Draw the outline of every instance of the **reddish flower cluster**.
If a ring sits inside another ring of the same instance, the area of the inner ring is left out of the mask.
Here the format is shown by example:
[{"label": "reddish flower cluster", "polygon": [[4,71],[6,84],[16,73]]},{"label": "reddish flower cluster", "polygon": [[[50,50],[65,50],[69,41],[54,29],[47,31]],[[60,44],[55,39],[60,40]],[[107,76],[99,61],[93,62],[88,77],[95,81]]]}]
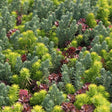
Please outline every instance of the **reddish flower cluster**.
[{"label": "reddish flower cluster", "polygon": [[48,77],[50,84],[53,80],[54,81],[57,83],[60,81],[61,81],[62,74],[60,73],[57,74],[53,73],[48,76]]},{"label": "reddish flower cluster", "polygon": [[17,29],[13,29],[11,30],[7,33],[7,37],[10,38],[10,36],[15,32],[20,30]]}]

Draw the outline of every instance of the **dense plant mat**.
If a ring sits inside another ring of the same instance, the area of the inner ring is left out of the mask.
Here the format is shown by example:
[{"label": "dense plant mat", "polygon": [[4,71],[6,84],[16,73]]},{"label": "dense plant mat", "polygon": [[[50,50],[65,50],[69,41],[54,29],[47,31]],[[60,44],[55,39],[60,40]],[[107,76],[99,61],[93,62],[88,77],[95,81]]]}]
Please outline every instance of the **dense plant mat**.
[{"label": "dense plant mat", "polygon": [[112,1],[110,0],[0,0],[0,112],[112,112]]}]

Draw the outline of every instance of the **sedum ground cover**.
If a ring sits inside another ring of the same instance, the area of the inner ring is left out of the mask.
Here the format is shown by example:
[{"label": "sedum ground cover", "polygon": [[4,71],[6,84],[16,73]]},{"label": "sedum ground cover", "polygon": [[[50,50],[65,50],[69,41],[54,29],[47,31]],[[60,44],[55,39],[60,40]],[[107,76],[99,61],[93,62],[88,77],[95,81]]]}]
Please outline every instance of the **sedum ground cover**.
[{"label": "sedum ground cover", "polygon": [[0,112],[112,112],[112,1],[110,0],[4,0],[0,0]]}]

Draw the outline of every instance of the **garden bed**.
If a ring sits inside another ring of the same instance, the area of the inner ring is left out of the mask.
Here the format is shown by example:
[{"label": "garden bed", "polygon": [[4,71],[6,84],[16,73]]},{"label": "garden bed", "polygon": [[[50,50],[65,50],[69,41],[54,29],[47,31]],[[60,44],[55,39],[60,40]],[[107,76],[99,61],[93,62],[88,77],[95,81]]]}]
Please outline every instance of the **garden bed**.
[{"label": "garden bed", "polygon": [[4,0],[0,0],[0,112],[112,112],[112,1],[110,0]]}]

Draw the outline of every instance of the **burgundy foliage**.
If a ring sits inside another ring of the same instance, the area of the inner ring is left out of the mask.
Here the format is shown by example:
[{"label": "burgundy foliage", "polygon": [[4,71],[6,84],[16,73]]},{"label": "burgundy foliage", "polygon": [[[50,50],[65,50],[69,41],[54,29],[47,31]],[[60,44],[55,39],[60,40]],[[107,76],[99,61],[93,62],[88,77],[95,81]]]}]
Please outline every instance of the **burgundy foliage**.
[{"label": "burgundy foliage", "polygon": [[95,108],[95,106],[93,105],[83,105],[81,108],[80,112],[93,112]]},{"label": "burgundy foliage", "polygon": [[30,88],[33,93],[36,92],[41,91],[39,90],[44,90],[48,91],[49,89],[50,88],[46,85],[48,84],[41,84],[38,86],[36,82],[38,82],[33,80],[30,85]]},{"label": "burgundy foliage", "polygon": [[64,50],[62,54],[66,57],[69,58],[78,58],[78,55],[82,48],[80,45],[78,48],[73,47],[69,47],[65,52]]},{"label": "burgundy foliage", "polygon": [[30,97],[31,99],[31,95],[30,93],[29,95],[27,90],[20,89],[19,93],[19,97],[18,101],[22,103],[23,105],[23,112],[31,112],[31,108],[33,108],[29,105]]},{"label": "burgundy foliage", "polygon": [[50,83],[52,83],[52,81],[55,81],[57,84],[60,80],[61,81],[62,74],[60,73],[57,74],[53,73],[49,75],[48,78]]},{"label": "burgundy foliage", "polygon": [[48,85],[46,84],[40,84],[39,89],[40,90],[44,90],[48,91],[49,89]]},{"label": "burgundy foliage", "polygon": [[90,84],[91,83],[86,83],[82,88],[77,91],[74,95],[85,93],[86,93],[87,90],[88,92],[88,88]]},{"label": "burgundy foliage", "polygon": [[16,24],[17,26],[21,24],[22,22],[22,15],[17,15],[19,16],[15,19],[17,20]]},{"label": "burgundy foliage", "polygon": [[70,103],[74,103],[75,101],[75,95],[72,94],[68,94],[67,97],[70,101]]},{"label": "burgundy foliage", "polygon": [[60,61],[61,65],[66,64],[70,61],[66,58]]},{"label": "burgundy foliage", "polygon": [[22,62],[26,61],[27,59],[27,57],[24,53],[21,57]]},{"label": "burgundy foliage", "polygon": [[59,26],[59,22],[58,21],[54,21],[56,22],[54,23],[57,28]]},{"label": "burgundy foliage", "polygon": [[82,30],[84,33],[85,29],[86,31],[89,26],[86,24],[86,19],[84,18],[80,18],[77,23],[77,25],[80,25],[81,24],[82,26]]},{"label": "burgundy foliage", "polygon": [[61,106],[62,106],[62,109],[66,112],[81,112],[77,109],[76,108],[72,103],[67,102],[63,102]]},{"label": "burgundy foliage", "polygon": [[30,84],[30,89],[32,93],[36,92],[40,89],[39,88],[37,84],[36,81],[32,80]]},{"label": "burgundy foliage", "polygon": [[99,19],[96,20],[97,24],[101,21]]},{"label": "burgundy foliage", "polygon": [[13,33],[20,30],[16,29],[13,29],[11,30],[7,33],[7,36],[10,40],[10,37],[12,34]]}]

